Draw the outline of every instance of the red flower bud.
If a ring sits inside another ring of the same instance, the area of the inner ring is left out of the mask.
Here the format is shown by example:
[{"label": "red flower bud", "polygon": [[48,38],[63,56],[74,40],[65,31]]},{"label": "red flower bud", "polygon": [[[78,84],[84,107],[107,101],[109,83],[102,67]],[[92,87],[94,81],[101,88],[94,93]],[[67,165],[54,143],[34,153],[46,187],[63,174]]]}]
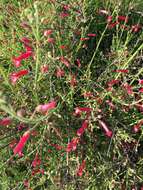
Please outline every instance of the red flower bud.
[{"label": "red flower bud", "polygon": [[15,84],[19,78],[21,78],[23,76],[28,74],[29,73],[28,70],[20,70],[20,71],[12,73],[10,76],[10,81],[11,79],[12,84]]},{"label": "red flower bud", "polygon": [[56,70],[56,76],[59,78],[64,76],[65,74],[64,70],[63,70],[59,68]]},{"label": "red flower bud", "polygon": [[49,29],[50,30],[45,30],[44,33],[45,38],[46,37],[52,34],[53,32],[53,30]]},{"label": "red flower bud", "polygon": [[55,39],[53,38],[49,38],[48,37],[47,42],[53,44],[55,41]]},{"label": "red flower bud", "polygon": [[77,136],[75,139],[75,137],[70,141],[72,142],[69,142],[67,146],[66,151],[69,152],[76,150],[78,142],[79,142],[79,138]]},{"label": "red flower bud", "polygon": [[102,128],[104,131],[106,136],[111,138],[113,134],[112,132],[105,123],[106,122],[104,122],[100,120],[99,119],[99,123]]},{"label": "red flower bud", "polygon": [[21,138],[20,139],[20,140],[16,146],[13,150],[15,156],[17,153],[20,155],[22,154],[22,151],[26,143],[30,136],[30,132],[28,131],[26,132],[25,132]]},{"label": "red flower bud", "polygon": [[140,91],[139,92],[143,93],[143,88],[142,88],[138,90]]},{"label": "red flower bud", "polygon": [[81,41],[86,41],[90,39],[91,38],[86,37],[88,38],[80,38]]},{"label": "red flower bud", "polygon": [[116,22],[108,24],[108,28],[111,29],[115,27],[115,26],[119,24],[119,22],[117,20]]},{"label": "red flower bud", "polygon": [[34,159],[32,163],[32,165],[33,167],[40,166],[41,163],[41,159],[40,159],[38,154],[36,154]]},{"label": "red flower bud", "polygon": [[92,110],[92,108],[86,107],[76,107],[75,110],[74,115],[81,115],[82,112],[90,113]]},{"label": "red flower bud", "polygon": [[56,106],[56,101],[52,100],[54,101],[52,101],[49,103],[41,105],[38,105],[36,108],[37,113],[38,112],[45,113],[49,111],[50,110],[54,109]]},{"label": "red flower bud", "polygon": [[61,55],[60,60],[65,66],[69,68],[70,67],[70,63],[68,59],[62,56]]},{"label": "red flower bud", "polygon": [[69,16],[69,13],[63,12],[62,13],[61,11],[60,16],[62,19]]},{"label": "red flower bud", "polygon": [[139,81],[138,81],[141,86],[143,83],[143,79],[139,79]]},{"label": "red flower bud", "polygon": [[77,171],[77,176],[80,176],[81,177],[85,168],[86,161],[84,160],[83,160]]},{"label": "red flower bud", "polygon": [[49,69],[48,66],[49,65],[45,65],[41,66],[41,72],[43,73],[47,73]]},{"label": "red flower bud", "polygon": [[142,124],[143,126],[143,121],[140,121],[140,122],[133,126],[133,132],[136,133],[140,131]]},{"label": "red flower bud", "polygon": [[12,122],[12,120],[8,117],[4,118],[0,120],[0,125],[3,126],[7,126],[11,124]]},{"label": "red flower bud", "polygon": [[128,20],[128,17],[126,16],[118,16],[117,19],[119,22],[122,21],[126,22],[127,24]]},{"label": "red flower bud", "polygon": [[115,84],[117,84],[121,81],[119,80],[113,80],[115,79],[112,80],[108,82],[107,83],[108,86],[111,87]]},{"label": "red flower bud", "polygon": [[107,16],[107,22],[110,23],[111,23],[112,19],[112,16]]},{"label": "red flower bud", "polygon": [[76,86],[77,82],[76,77],[75,75],[71,75],[70,85],[73,87]]},{"label": "red flower bud", "polygon": [[95,37],[97,35],[93,33],[89,33],[89,34],[86,35],[90,37]]},{"label": "red flower bud", "polygon": [[122,73],[128,73],[130,71],[126,69],[119,69],[117,70],[113,70],[113,72]]},{"label": "red flower bud", "polygon": [[77,65],[80,69],[81,66],[80,59],[77,59],[76,62]]},{"label": "red flower bud", "polygon": [[129,95],[133,94],[133,91],[131,86],[127,83],[123,84],[123,86]]},{"label": "red flower bud", "polygon": [[88,121],[86,120],[82,123],[82,127],[77,130],[77,135],[80,136],[84,133],[85,130],[88,126]]},{"label": "red flower bud", "polygon": [[137,24],[136,25],[132,25],[131,30],[133,33],[136,33],[140,31],[142,27],[140,26],[142,25]]}]

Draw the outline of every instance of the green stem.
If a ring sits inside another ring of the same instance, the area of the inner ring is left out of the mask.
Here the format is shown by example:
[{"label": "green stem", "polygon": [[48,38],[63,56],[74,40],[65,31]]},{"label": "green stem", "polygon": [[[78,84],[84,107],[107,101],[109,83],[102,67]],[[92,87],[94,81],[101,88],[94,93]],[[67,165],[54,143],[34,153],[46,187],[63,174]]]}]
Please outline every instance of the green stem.
[{"label": "green stem", "polygon": [[13,93],[13,87],[12,86],[9,82],[7,78],[3,69],[1,65],[0,68],[0,73],[2,76],[5,82],[10,88],[12,91]]},{"label": "green stem", "polygon": [[[125,69],[128,65],[134,58],[138,53],[139,51],[143,49],[143,44],[141,44],[137,50],[133,53],[124,65],[122,69]],[[122,73],[118,73],[117,77],[115,78],[118,79],[121,74]]]},{"label": "green stem", "polygon": [[36,24],[36,31],[33,33],[35,33],[36,43],[36,61],[35,76],[35,90],[37,86],[38,75],[39,67],[39,40],[40,42],[39,37],[40,39],[39,34],[39,19],[38,10],[37,6],[35,6],[35,10]]}]

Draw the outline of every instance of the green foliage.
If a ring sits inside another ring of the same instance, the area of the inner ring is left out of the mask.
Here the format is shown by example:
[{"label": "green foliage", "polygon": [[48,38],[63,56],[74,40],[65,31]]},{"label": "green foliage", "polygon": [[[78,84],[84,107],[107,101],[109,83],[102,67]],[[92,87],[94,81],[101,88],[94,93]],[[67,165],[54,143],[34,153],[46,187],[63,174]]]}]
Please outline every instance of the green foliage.
[{"label": "green foliage", "polygon": [[[0,163],[0,189],[4,190],[21,189],[44,190],[49,189],[82,190],[130,190],[134,187],[138,190],[142,190],[143,186],[143,155],[142,151],[143,145],[143,139],[142,116],[143,112],[142,105],[143,97],[141,89],[143,85],[138,82],[142,77],[142,68],[143,34],[142,29],[143,21],[141,12],[143,7],[142,1],[117,1],[83,0],[78,1],[73,0],[59,1],[49,0],[35,1],[31,0],[19,1],[15,0],[11,1],[0,0],[0,45],[1,49],[0,54]],[[32,55],[28,58],[22,59],[20,67],[15,67],[13,58],[17,57],[27,50],[25,50],[26,45],[21,41],[22,37],[26,37],[31,40],[28,44],[32,50]],[[73,138],[77,137],[77,130],[82,126],[85,119],[88,120],[88,127],[80,137],[78,144],[74,151],[68,152],[66,150],[68,144]],[[20,139],[28,130],[30,137],[24,146],[23,152],[23,156],[14,155],[13,150],[18,143]],[[53,100],[56,100],[56,107],[44,114],[38,110],[37,106],[46,104]],[[11,74],[24,69],[28,70],[28,74],[20,78],[15,82],[12,81]],[[83,160],[87,161],[82,176],[77,176],[77,171]],[[85,111],[76,116],[76,108],[91,108],[91,112]],[[13,121],[9,124],[5,125],[1,121],[8,116]],[[33,163],[36,154],[39,156],[40,164],[35,167]],[[119,20],[119,16],[126,16],[129,18],[127,24],[124,20]],[[63,76],[57,76],[57,69],[64,71]],[[51,34],[44,35],[45,30],[52,30]],[[108,15],[112,16],[112,21],[108,23],[107,19]],[[113,135],[107,134],[105,126]],[[42,72],[43,67],[47,68],[46,72]],[[113,26],[111,25],[118,20],[118,23]],[[137,124],[138,130],[133,129]]]}]

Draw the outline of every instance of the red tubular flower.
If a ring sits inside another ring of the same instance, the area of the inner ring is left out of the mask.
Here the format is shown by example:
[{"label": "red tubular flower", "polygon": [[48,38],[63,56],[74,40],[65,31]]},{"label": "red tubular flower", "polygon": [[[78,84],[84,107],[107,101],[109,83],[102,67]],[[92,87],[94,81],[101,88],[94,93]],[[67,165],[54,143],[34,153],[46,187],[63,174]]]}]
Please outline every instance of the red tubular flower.
[{"label": "red tubular flower", "polygon": [[100,106],[103,102],[103,99],[98,96],[95,98],[95,99]]},{"label": "red tubular flower", "polygon": [[119,24],[119,22],[117,20],[116,22],[108,24],[108,28],[111,29],[115,27],[115,26]]},{"label": "red tubular flower", "polygon": [[126,90],[129,95],[133,94],[133,92],[132,88],[129,84],[125,83],[124,85],[123,83],[123,86]]},{"label": "red tubular flower", "polygon": [[81,127],[81,129],[80,127],[77,131],[77,136],[80,136],[84,133],[85,129]]},{"label": "red tubular flower", "polygon": [[76,107],[75,110],[74,115],[81,115],[82,112],[90,113],[92,110],[92,108],[86,107]]},{"label": "red tubular flower", "polygon": [[65,66],[69,68],[70,67],[70,63],[68,59],[62,56],[61,55],[60,60]]},{"label": "red tubular flower", "polygon": [[66,46],[64,45],[59,46],[60,49],[66,49]]},{"label": "red tubular flower", "polygon": [[48,153],[51,153],[53,151],[49,149],[48,148]]},{"label": "red tubular flower", "polygon": [[39,171],[43,176],[45,171],[44,170],[44,169],[39,169]]},{"label": "red tubular flower", "polygon": [[81,63],[79,58],[78,60],[77,58],[76,63],[79,69],[81,67]]},{"label": "red tubular flower", "polygon": [[20,71],[13,73],[10,75],[10,79],[13,85],[14,84],[15,84],[19,78],[21,78],[23,76],[28,74],[29,73],[28,70],[20,70]]},{"label": "red tubular flower", "polygon": [[35,130],[34,129],[31,133],[31,136],[35,136],[34,137],[38,135],[39,133],[39,131]]},{"label": "red tubular flower", "polygon": [[111,23],[112,19],[112,16],[107,16],[107,22],[108,24]]},{"label": "red tubular flower", "polygon": [[63,5],[63,9],[66,11],[69,11],[70,7],[70,5]]},{"label": "red tubular flower", "polygon": [[129,30],[129,26],[123,25],[124,24],[120,25],[121,28],[125,30]]},{"label": "red tubular flower", "polygon": [[86,37],[88,38],[80,38],[81,41],[86,41],[90,39],[91,38]]},{"label": "red tubular flower", "polygon": [[136,25],[132,25],[131,30],[133,33],[136,33],[140,31],[142,27],[140,26],[142,25],[137,24]]},{"label": "red tubular flower", "polygon": [[26,38],[28,37],[24,37],[20,40],[25,44],[27,44],[31,43],[30,39]]},{"label": "red tubular flower", "polygon": [[28,74],[28,70],[20,70],[20,71],[13,73],[10,75],[10,80],[11,78],[12,83],[14,83],[21,77]]},{"label": "red tubular flower", "polygon": [[80,136],[84,133],[85,130],[88,126],[88,121],[86,120],[82,123],[82,127],[77,130],[77,135]]},{"label": "red tubular flower", "polygon": [[48,72],[49,68],[48,69],[48,65],[45,65],[41,66],[41,71],[43,74]]},{"label": "red tubular flower", "polygon": [[65,74],[64,70],[63,70],[59,68],[56,70],[56,75],[59,79],[59,77],[63,77]]},{"label": "red tubular flower", "polygon": [[69,16],[69,13],[63,12],[61,12],[60,15],[61,18],[64,18]]},{"label": "red tubular flower", "polygon": [[143,93],[143,88],[142,88],[138,90],[140,91],[139,92]]},{"label": "red tubular flower", "polygon": [[110,87],[106,88],[107,91],[112,92],[113,91],[113,87]]},{"label": "red tubular flower", "polygon": [[141,86],[143,83],[143,79],[139,79],[139,81],[138,81]]},{"label": "red tubular flower", "polygon": [[113,72],[122,73],[128,73],[130,71],[126,69],[119,69],[117,70],[113,70]]},{"label": "red tubular flower", "polygon": [[30,57],[31,55],[32,57],[32,52],[31,51],[27,51],[27,52],[21,54],[19,57],[20,60],[26,59]]},{"label": "red tubular flower", "polygon": [[119,22],[122,21],[126,22],[127,24],[128,20],[128,17],[126,16],[118,16],[117,19]]},{"label": "red tubular flower", "polygon": [[106,122],[104,122],[100,120],[99,119],[99,123],[102,128],[105,132],[105,134],[106,136],[111,138],[113,134],[111,130],[109,129],[108,128],[106,124],[104,123]]},{"label": "red tubular flower", "polygon": [[21,123],[16,126],[16,128],[19,130],[17,131],[21,131],[25,128],[26,128],[25,124]]},{"label": "red tubular flower", "polygon": [[63,149],[63,146],[61,146],[57,144],[52,144],[50,145],[56,148],[57,151],[58,149],[58,151]]},{"label": "red tubular flower", "polygon": [[76,76],[72,74],[71,77],[70,84],[72,87],[76,86],[77,83]]},{"label": "red tubular flower", "polygon": [[0,120],[0,125],[3,126],[7,126],[11,124],[12,122],[12,120],[8,117],[4,118]]},{"label": "red tubular flower", "polygon": [[139,124],[135,125],[133,127],[133,132],[136,133],[140,130],[141,125]]},{"label": "red tubular flower", "polygon": [[67,146],[66,151],[67,152],[75,151],[77,147],[78,141],[79,143],[79,138],[77,136],[75,139],[75,137],[70,141],[72,142],[69,142]]},{"label": "red tubular flower", "polygon": [[87,36],[91,37],[95,37],[97,35],[93,33],[88,33]]},{"label": "red tubular flower", "polygon": [[44,174],[44,169],[35,169],[35,167],[32,171],[32,175],[34,176],[34,175],[39,173]]},{"label": "red tubular flower", "polygon": [[92,92],[88,91],[90,92],[84,92],[83,94],[84,98],[86,98],[93,97],[93,96]]},{"label": "red tubular flower", "polygon": [[26,132],[25,132],[21,138],[20,139],[20,140],[16,146],[13,150],[15,156],[17,153],[20,155],[22,154],[22,151],[26,143],[30,136],[30,132],[28,131]]},{"label": "red tubular flower", "polygon": [[108,86],[111,87],[115,84],[117,84],[121,81],[119,80],[113,80],[115,79],[112,80],[108,82],[107,83]]},{"label": "red tubular flower", "polygon": [[30,186],[29,185],[29,181],[28,180],[24,180],[23,185],[26,187]]},{"label": "red tubular flower", "polygon": [[82,124],[82,128],[85,129],[88,127],[88,121],[86,119]]},{"label": "red tubular flower", "polygon": [[36,166],[40,166],[41,164],[41,159],[40,159],[38,154],[36,154],[34,159],[32,163],[32,165],[35,169]]},{"label": "red tubular flower", "polygon": [[[28,45],[24,44],[25,48],[27,52],[32,52],[32,47]],[[31,55],[32,55],[32,54],[31,53]]]},{"label": "red tubular flower", "polygon": [[77,176],[80,176],[81,177],[85,168],[86,161],[84,160],[83,160],[77,171]]},{"label": "red tubular flower", "polygon": [[55,39],[53,38],[49,38],[48,37],[47,42],[53,44],[55,41]]},{"label": "red tubular flower", "polygon": [[52,34],[53,32],[53,30],[51,29],[46,30],[44,32],[44,36],[46,37]]},{"label": "red tubular flower", "polygon": [[43,105],[39,105],[36,107],[36,111],[39,112],[43,113],[43,114],[48,112],[50,110],[54,109],[56,106],[56,101],[52,100],[54,101],[52,101],[48,103]]},{"label": "red tubular flower", "polygon": [[26,52],[31,52],[31,54],[29,53],[31,57],[32,55],[32,48],[29,43],[31,43],[31,42],[27,37],[23,37],[21,40],[23,43],[26,50]]},{"label": "red tubular flower", "polygon": [[143,112],[143,104],[136,104],[135,107],[141,112]]},{"label": "red tubular flower", "polygon": [[143,121],[140,121],[140,122],[133,126],[133,132],[136,133],[140,131],[142,124],[143,126]]},{"label": "red tubular flower", "polygon": [[[32,56],[32,52],[30,51],[28,51],[24,53],[21,53],[18,57],[14,57],[13,59],[13,63],[15,67],[20,67],[21,66],[21,62],[22,60],[27,59],[31,56]],[[28,47],[27,46],[27,48],[28,48]]]},{"label": "red tubular flower", "polygon": [[18,57],[14,57],[13,56],[12,61],[15,67],[20,67],[21,66],[21,62],[22,60]]},{"label": "red tubular flower", "polygon": [[110,100],[106,100],[106,102],[109,106],[111,109],[111,110],[115,110],[116,107],[115,106]]}]

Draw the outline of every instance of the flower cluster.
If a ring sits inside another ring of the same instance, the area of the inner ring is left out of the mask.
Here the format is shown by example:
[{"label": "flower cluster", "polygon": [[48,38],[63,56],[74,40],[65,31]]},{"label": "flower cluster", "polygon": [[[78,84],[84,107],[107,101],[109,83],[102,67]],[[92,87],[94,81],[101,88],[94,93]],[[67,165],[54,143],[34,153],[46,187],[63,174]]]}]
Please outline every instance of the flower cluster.
[{"label": "flower cluster", "polygon": [[[17,67],[21,67],[22,66],[21,63],[23,60],[27,59],[32,56],[33,56],[32,48],[30,43],[31,43],[29,39],[25,37],[24,36],[21,40],[22,44],[23,43],[26,50],[26,52],[21,53],[18,57],[14,57],[12,58],[14,66],[17,68]],[[28,74],[30,72],[26,69],[22,69],[24,70],[21,70],[14,72],[10,74],[10,78],[11,82],[13,85],[16,84],[17,80],[21,78],[23,76]]]}]

